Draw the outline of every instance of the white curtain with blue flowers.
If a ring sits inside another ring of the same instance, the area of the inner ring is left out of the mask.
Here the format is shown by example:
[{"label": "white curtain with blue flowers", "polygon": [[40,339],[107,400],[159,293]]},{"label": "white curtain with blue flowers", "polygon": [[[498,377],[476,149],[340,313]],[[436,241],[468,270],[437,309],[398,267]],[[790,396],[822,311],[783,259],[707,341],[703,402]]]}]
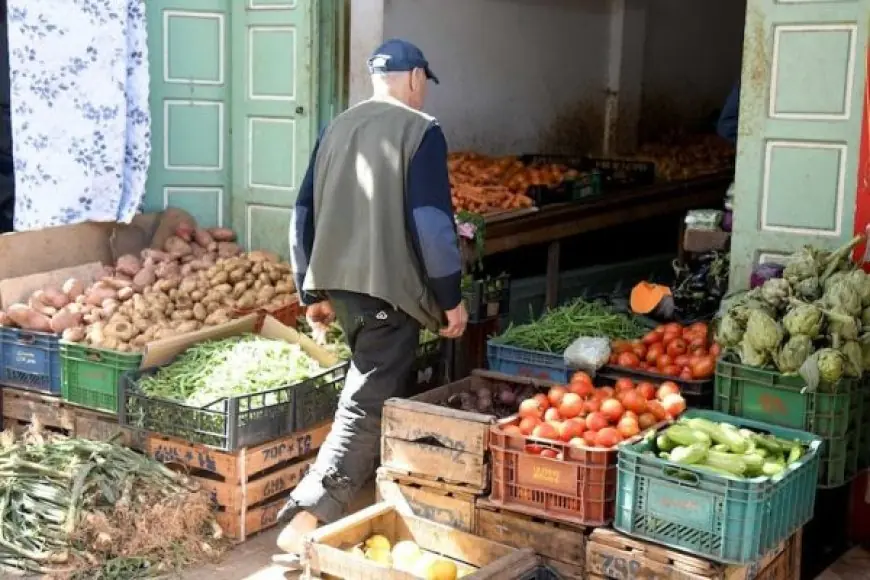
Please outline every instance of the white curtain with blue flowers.
[{"label": "white curtain with blue flowers", "polygon": [[145,0],[8,0],[11,112],[16,193],[15,229],[19,231],[89,221],[130,221],[142,204],[150,156],[150,113],[148,103],[148,66]]}]

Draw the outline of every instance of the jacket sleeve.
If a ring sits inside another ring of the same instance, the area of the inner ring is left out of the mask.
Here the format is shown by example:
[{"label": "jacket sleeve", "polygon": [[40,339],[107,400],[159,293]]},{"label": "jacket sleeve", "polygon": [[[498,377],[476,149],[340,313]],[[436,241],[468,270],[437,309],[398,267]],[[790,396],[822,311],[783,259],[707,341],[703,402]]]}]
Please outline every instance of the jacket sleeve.
[{"label": "jacket sleeve", "polygon": [[314,168],[322,134],[314,145],[308,167],[299,190],[291,218],[289,235],[291,264],[300,301],[304,305],[310,305],[323,299],[319,295],[306,292],[302,290],[312,251],[315,237],[314,204]]},{"label": "jacket sleeve", "polygon": [[461,259],[453,214],[452,202],[447,167],[447,144],[441,127],[434,123],[426,133],[408,168],[406,200],[408,230],[427,277],[429,287],[440,307],[446,312],[458,306],[461,300]]},{"label": "jacket sleeve", "polygon": [[733,88],[724,105],[717,126],[717,130],[718,134],[733,144],[736,144],[738,131],[740,86],[738,85]]}]

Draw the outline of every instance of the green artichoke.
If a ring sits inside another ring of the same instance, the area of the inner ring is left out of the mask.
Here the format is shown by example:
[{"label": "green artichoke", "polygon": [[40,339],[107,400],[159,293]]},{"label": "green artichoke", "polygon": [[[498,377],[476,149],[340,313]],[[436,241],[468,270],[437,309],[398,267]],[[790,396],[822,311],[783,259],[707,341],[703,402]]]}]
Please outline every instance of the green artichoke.
[{"label": "green artichoke", "polygon": [[846,273],[842,272],[836,272],[825,280],[823,286],[823,292],[829,292],[830,288],[842,281],[846,279]]},{"label": "green artichoke", "polygon": [[740,345],[740,358],[742,363],[748,366],[759,368],[763,367],[770,361],[769,353],[766,351],[760,351],[753,348],[745,338]]},{"label": "green artichoke", "polygon": [[789,335],[806,335],[811,339],[815,339],[820,335],[824,320],[823,312],[816,306],[809,304],[797,304],[788,311],[782,321],[784,328]]},{"label": "green artichoke", "polygon": [[841,351],[831,348],[823,348],[817,352],[818,362],[819,376],[822,382],[832,384],[838,382],[843,376],[845,372],[846,361],[846,357]]},{"label": "green artichoke", "polygon": [[779,371],[783,373],[795,373],[799,370],[806,360],[813,353],[813,346],[811,338],[805,335],[796,334],[790,337],[777,354],[775,358],[775,363]]},{"label": "green artichoke", "polygon": [[761,287],[762,299],[769,305],[775,309],[783,308],[787,303],[792,291],[790,284],[785,279],[779,278],[773,278],[766,281]]},{"label": "green artichoke", "polygon": [[780,324],[773,318],[767,314],[759,310],[753,310],[750,314],[747,323],[744,339],[752,348],[758,351],[773,351],[779,347],[783,339],[783,330]]},{"label": "green artichoke", "polygon": [[822,273],[822,264],[818,250],[810,246],[806,246],[789,257],[783,272],[783,276],[789,283],[794,284],[806,278],[817,277]]},{"label": "green artichoke", "polygon": [[870,277],[863,270],[855,269],[846,274],[846,279],[857,291],[860,297],[863,308],[870,306]]},{"label": "green artichoke", "polygon": [[870,306],[862,310],[861,318],[861,322],[863,327],[870,327]]},{"label": "green artichoke", "polygon": [[827,330],[829,334],[834,335],[843,340],[857,340],[859,334],[861,329],[859,321],[839,308],[834,308],[830,311],[826,312],[827,324]]},{"label": "green artichoke", "polygon": [[854,286],[849,280],[845,278],[833,284],[824,292],[823,299],[827,306],[833,309],[837,309],[853,317],[860,316],[862,311],[862,307],[861,296]]},{"label": "green artichoke", "polygon": [[794,294],[803,300],[812,302],[818,300],[822,294],[822,288],[818,277],[810,277],[799,281],[793,287]]},{"label": "green artichoke", "polygon": [[863,355],[861,345],[856,341],[848,341],[842,346],[841,350],[845,357],[845,367],[844,372],[845,376],[850,377],[859,378],[863,371]]},{"label": "green artichoke", "polygon": [[745,328],[731,313],[726,313],[720,320],[717,328],[716,337],[717,342],[723,346],[728,347],[736,347],[740,342],[744,336]]}]

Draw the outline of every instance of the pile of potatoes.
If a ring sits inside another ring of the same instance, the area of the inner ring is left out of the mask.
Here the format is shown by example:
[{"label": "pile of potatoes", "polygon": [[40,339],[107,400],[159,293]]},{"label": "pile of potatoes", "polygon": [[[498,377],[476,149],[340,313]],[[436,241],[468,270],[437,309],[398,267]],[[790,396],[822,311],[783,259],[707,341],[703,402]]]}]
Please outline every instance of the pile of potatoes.
[{"label": "pile of potatoes", "polygon": [[290,266],[273,254],[261,251],[242,253],[231,230],[223,228],[202,229],[183,222],[166,241],[162,250],[144,249],[139,256],[129,255],[120,256],[114,267],[106,267],[101,278],[88,287],[77,279],[69,279],[59,288],[46,287],[33,293],[27,302],[9,305],[5,313],[0,312],[0,325],[19,327],[23,329],[61,334],[64,340],[122,352],[140,352],[148,342],[186,333],[227,322],[237,314],[254,309],[280,306],[292,301],[295,291]]}]

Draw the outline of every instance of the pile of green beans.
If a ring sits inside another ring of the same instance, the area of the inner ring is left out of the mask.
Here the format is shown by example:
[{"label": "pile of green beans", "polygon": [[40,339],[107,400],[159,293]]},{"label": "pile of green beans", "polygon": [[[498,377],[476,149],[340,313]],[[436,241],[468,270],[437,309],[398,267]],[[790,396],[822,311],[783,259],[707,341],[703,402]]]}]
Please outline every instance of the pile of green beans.
[{"label": "pile of green beans", "polygon": [[85,513],[110,508],[119,502],[135,502],[144,489],[152,499],[155,492],[166,498],[192,491],[186,479],[147,457],[114,443],[62,438],[32,442],[13,442],[5,435],[0,443],[0,577],[5,577],[2,571],[21,571],[45,574],[59,573],[69,568],[76,553],[88,548],[76,545],[74,538],[77,524]]},{"label": "pile of green beans", "polygon": [[641,337],[647,329],[628,315],[613,312],[600,302],[589,302],[579,299],[564,306],[549,310],[537,320],[523,325],[511,325],[500,335],[492,340],[496,343],[531,350],[560,354],[579,337],[605,337],[615,339],[632,339]]}]

